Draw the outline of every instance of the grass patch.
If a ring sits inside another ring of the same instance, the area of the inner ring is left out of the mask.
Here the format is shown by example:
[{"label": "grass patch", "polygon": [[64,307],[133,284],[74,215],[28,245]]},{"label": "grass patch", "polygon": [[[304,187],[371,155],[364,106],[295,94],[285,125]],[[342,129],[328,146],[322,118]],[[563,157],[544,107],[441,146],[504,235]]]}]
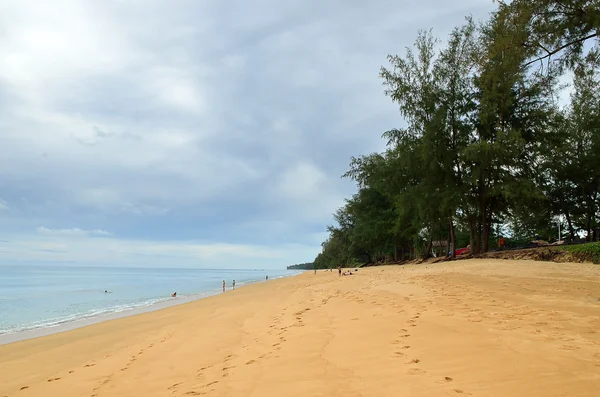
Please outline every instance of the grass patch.
[{"label": "grass patch", "polygon": [[561,247],[559,250],[569,252],[578,257],[582,260],[591,262],[595,264],[600,264],[600,242],[593,242],[595,243],[590,243],[578,245],[569,245]]}]

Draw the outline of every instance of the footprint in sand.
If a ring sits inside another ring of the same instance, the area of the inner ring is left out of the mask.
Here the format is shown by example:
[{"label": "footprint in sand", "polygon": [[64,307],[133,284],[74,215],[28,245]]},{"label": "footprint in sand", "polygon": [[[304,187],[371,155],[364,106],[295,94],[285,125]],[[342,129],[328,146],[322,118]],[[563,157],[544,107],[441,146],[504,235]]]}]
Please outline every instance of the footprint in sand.
[{"label": "footprint in sand", "polygon": [[47,382],[51,382],[56,381],[62,379],[59,377],[55,378],[52,378],[47,380]]},{"label": "footprint in sand", "polygon": [[567,350],[579,350],[580,348],[576,346],[564,345],[560,347],[562,348],[560,349]]},{"label": "footprint in sand", "polygon": [[416,375],[421,374],[426,372],[418,368],[410,368],[407,372],[408,375]]},{"label": "footprint in sand", "polygon": [[91,363],[93,364],[87,364],[83,366],[85,367],[92,367],[96,365],[95,363]]},{"label": "footprint in sand", "polygon": [[447,376],[443,379],[445,379],[445,381],[449,382],[453,381],[453,378]]},{"label": "footprint in sand", "polygon": [[256,362],[256,360],[251,360],[247,362],[246,361],[246,365],[250,365]]},{"label": "footprint in sand", "polygon": [[24,386],[20,388],[20,392],[21,391],[25,390],[29,388],[29,386]]},{"label": "footprint in sand", "polygon": [[180,383],[176,383],[168,387],[167,390],[171,390],[182,384],[182,382],[178,382]]}]

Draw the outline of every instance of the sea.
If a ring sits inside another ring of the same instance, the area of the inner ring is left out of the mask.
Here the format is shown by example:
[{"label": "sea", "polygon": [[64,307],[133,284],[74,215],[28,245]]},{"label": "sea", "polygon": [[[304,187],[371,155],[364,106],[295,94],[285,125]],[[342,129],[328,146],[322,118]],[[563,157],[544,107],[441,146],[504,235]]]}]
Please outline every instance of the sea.
[{"label": "sea", "polygon": [[[44,334],[52,333],[52,329],[65,329],[65,325],[75,328],[79,322],[84,325],[91,321],[97,322],[115,315],[124,316],[202,298],[222,292],[222,280],[226,281],[228,291],[232,289],[232,280],[236,280],[236,288],[255,282],[265,282],[266,276],[271,280],[300,273],[299,271],[283,270],[245,270],[205,269],[86,267],[41,265],[39,266],[0,266],[0,338],[7,334],[28,333],[35,336],[32,331],[45,330]],[[176,298],[171,296],[176,291]]]}]

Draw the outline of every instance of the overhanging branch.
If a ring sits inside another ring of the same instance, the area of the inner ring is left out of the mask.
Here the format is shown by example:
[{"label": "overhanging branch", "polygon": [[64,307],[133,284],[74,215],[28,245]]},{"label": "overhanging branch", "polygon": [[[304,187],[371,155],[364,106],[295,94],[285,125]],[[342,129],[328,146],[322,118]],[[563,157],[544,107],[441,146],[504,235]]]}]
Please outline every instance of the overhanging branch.
[{"label": "overhanging branch", "polygon": [[574,40],[563,45],[551,51],[549,51],[540,45],[543,49],[547,51],[547,54],[543,56],[537,58],[528,62],[524,65],[525,67],[537,62],[541,61],[554,55],[570,46],[587,40],[596,37],[600,36],[600,32],[596,32],[585,37]]}]

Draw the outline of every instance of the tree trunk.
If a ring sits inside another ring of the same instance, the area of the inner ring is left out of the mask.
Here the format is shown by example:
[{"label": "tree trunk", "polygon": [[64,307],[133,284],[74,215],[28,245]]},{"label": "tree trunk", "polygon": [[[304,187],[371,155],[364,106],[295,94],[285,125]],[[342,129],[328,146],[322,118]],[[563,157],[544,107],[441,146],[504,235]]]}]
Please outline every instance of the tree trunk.
[{"label": "tree trunk", "polygon": [[454,259],[456,258],[455,249],[455,232],[452,218],[450,217],[449,221],[450,237],[449,242],[451,250],[451,258]]},{"label": "tree trunk", "polygon": [[575,231],[573,227],[570,215],[568,210],[564,212],[567,220],[568,227],[571,238],[571,241],[574,241],[576,237],[575,236]]},{"label": "tree trunk", "polygon": [[588,214],[586,226],[586,241],[588,242],[592,241],[591,238],[592,238],[591,231],[591,223],[593,214],[594,213],[590,210]]},{"label": "tree trunk", "polygon": [[482,226],[483,228],[482,222],[478,219],[477,226],[477,239],[475,248],[470,251],[473,253],[479,253],[481,249],[482,243]]},{"label": "tree trunk", "polygon": [[475,243],[476,243],[475,238],[475,223],[473,218],[471,217],[469,217],[468,221],[469,225],[470,237],[470,247],[472,252],[474,251],[476,246]]},{"label": "tree trunk", "polygon": [[483,235],[483,244],[481,247],[480,253],[484,253],[488,251],[488,247],[490,234],[491,230],[491,220],[490,218],[486,218],[484,226]]},{"label": "tree trunk", "polygon": [[433,234],[431,234],[426,249],[423,256],[423,259],[426,259],[430,257],[431,255],[432,244],[433,238]]}]

